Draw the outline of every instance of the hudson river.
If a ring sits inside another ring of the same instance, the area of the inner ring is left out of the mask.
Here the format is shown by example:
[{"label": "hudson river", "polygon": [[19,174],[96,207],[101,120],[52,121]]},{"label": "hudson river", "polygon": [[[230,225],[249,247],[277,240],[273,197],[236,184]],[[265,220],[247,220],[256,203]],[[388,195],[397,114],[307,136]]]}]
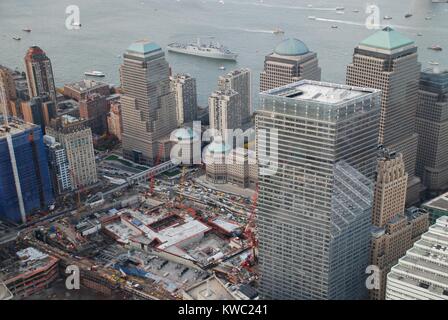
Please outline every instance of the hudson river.
[{"label": "hudson river", "polygon": [[[237,62],[225,62],[171,53],[165,55],[175,73],[186,72],[197,78],[199,101],[202,106],[206,104],[208,95],[216,88],[217,76],[238,67],[248,67],[254,72],[253,83],[254,91],[258,90],[259,74],[263,67],[264,55],[268,54],[283,38],[294,37],[305,42],[311,50],[318,53],[323,80],[343,83],[345,79],[345,67],[351,60],[354,46],[375,31],[365,27],[367,2],[355,0],[234,0],[138,0],[0,0],[0,64],[23,70],[23,58],[29,46],[38,45],[45,51],[52,61],[57,86],[82,79],[86,70],[98,70],[107,74],[103,81],[116,85],[120,84],[118,68],[121,62],[121,55],[134,40],[146,38],[155,41],[163,48],[169,43],[177,41],[196,41],[197,36],[208,42],[211,37],[240,55]],[[438,61],[441,68],[448,67],[448,4],[432,4],[430,0],[377,0],[376,4],[380,10],[381,24],[389,24],[416,41],[419,48],[419,56],[424,69],[429,67],[428,61]],[[70,5],[77,5],[80,9],[81,30],[69,30],[65,29],[66,9]],[[435,43],[443,47],[442,53],[426,49]],[[277,28],[284,30],[285,35],[275,35],[272,31]],[[346,7],[343,14],[336,12],[335,7]],[[22,32],[23,27],[32,29],[31,33]],[[392,20],[382,20],[385,15],[392,16]],[[22,37],[21,41],[12,40],[14,36]],[[218,70],[221,65],[226,67],[226,71]],[[407,13],[414,14],[409,18],[403,17]],[[315,16],[317,20],[310,20],[308,16]]]}]

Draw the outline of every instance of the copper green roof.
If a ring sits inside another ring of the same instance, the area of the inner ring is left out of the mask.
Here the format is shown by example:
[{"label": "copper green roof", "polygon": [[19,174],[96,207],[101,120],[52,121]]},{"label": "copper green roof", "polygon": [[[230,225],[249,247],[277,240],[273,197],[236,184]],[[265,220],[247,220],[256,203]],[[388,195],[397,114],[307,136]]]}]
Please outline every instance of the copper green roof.
[{"label": "copper green roof", "polygon": [[141,54],[145,54],[160,50],[161,50],[160,46],[153,42],[151,42],[147,40],[142,40],[135,42],[129,46],[127,50],[129,51],[136,52]]},{"label": "copper green roof", "polygon": [[412,45],[414,41],[404,36],[390,27],[386,27],[360,42],[360,45],[381,49],[392,50],[400,48],[405,46]]},{"label": "copper green roof", "polygon": [[291,38],[283,41],[279,44],[277,46],[274,50],[275,53],[279,55],[286,56],[294,56],[303,55],[309,52],[309,50],[307,46],[300,40]]}]

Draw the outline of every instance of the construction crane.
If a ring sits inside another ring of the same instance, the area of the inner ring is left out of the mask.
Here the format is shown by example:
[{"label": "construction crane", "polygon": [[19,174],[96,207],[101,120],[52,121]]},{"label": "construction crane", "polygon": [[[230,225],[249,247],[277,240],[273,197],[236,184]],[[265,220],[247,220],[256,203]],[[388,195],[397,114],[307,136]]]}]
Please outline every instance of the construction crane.
[{"label": "construction crane", "polygon": [[247,270],[252,272],[251,266],[255,264],[257,260],[256,253],[256,249],[258,245],[258,242],[256,238],[255,231],[255,222],[257,206],[259,190],[258,183],[257,183],[254,194],[253,193],[251,208],[247,223],[243,233],[245,237],[249,242],[249,244],[252,250],[252,254],[242,263],[242,266],[246,268]]},{"label": "construction crane", "polygon": [[183,200],[183,194],[185,186],[184,187],[185,182],[186,172],[186,166],[182,166],[181,176],[179,181],[178,202],[182,202]]},{"label": "construction crane", "polygon": [[[151,196],[154,192],[155,182],[155,172],[151,171],[149,179],[150,183],[149,189],[149,193]],[[163,143],[160,143],[158,153],[155,161],[154,166],[156,166],[159,164],[164,153],[164,147]]]}]

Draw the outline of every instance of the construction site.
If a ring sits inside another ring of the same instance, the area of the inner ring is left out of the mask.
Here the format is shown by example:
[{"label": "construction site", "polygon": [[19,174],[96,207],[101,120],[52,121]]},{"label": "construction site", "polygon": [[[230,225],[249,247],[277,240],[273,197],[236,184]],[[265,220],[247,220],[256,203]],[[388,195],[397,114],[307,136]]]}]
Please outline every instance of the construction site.
[{"label": "construction site", "polygon": [[[224,299],[256,299],[257,262],[256,257],[256,239],[254,226],[257,192],[228,193],[214,189],[197,178],[203,168],[170,168],[175,174],[169,175],[151,172],[138,181],[110,189],[101,193],[87,195],[81,188],[75,195],[76,209],[59,217],[41,222],[22,230],[12,246],[0,248],[0,253],[5,257],[0,267],[0,276],[15,298],[31,298],[37,293],[56,287],[63,287],[61,281],[67,277],[66,266],[75,265],[80,268],[80,280],[83,290],[88,289],[104,298],[149,299],[195,299],[195,288],[203,286],[205,291],[198,299],[217,299],[212,297],[220,292]],[[22,251],[13,249],[19,247]]]}]

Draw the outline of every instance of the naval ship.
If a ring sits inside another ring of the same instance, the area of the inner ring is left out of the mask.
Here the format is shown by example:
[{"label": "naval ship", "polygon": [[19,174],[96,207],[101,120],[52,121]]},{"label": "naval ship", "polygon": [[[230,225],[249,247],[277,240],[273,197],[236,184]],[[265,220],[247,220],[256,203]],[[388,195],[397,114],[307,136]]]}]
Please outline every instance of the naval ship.
[{"label": "naval ship", "polygon": [[198,56],[210,58],[214,59],[229,60],[237,60],[237,55],[218,43],[215,44],[211,42],[208,44],[201,44],[200,39],[198,39],[196,43],[185,44],[183,43],[172,43],[167,46],[167,51],[170,51],[185,54]]}]

